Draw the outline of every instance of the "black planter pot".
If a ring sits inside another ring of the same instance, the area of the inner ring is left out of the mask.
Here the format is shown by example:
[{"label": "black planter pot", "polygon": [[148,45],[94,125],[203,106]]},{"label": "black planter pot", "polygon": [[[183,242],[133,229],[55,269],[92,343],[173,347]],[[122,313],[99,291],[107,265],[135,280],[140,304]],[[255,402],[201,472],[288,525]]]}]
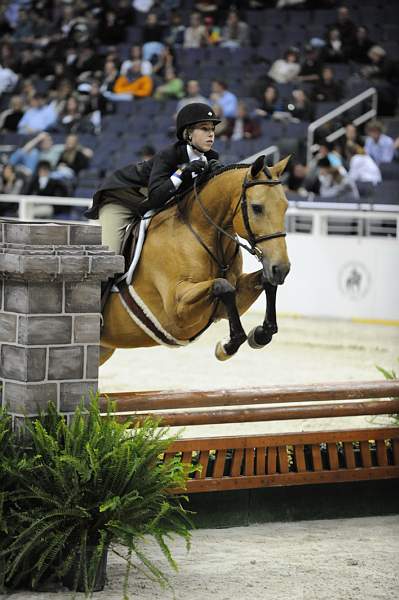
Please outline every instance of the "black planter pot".
[{"label": "black planter pot", "polygon": [[[80,575],[76,585],[76,573],[79,563],[80,558],[78,554],[76,560],[62,580],[63,585],[74,591],[81,592],[85,592],[84,578],[83,574]],[[108,547],[106,547],[100,560],[97,566],[93,587],[91,591],[98,592],[103,590],[106,582],[106,573],[108,553]],[[89,546],[87,549],[87,564],[91,561],[93,553],[95,552],[96,548],[95,546]]]}]

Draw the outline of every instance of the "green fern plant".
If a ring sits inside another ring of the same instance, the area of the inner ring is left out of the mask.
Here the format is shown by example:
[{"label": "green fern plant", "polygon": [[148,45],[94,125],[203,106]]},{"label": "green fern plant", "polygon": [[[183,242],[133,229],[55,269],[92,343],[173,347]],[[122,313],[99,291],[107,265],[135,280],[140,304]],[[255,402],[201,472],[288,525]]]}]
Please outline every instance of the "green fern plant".
[{"label": "green fern plant", "polygon": [[171,493],[171,489],[184,489],[188,475],[187,466],[176,460],[161,462],[160,457],[174,440],[158,423],[148,419],[132,430],[129,423],[120,423],[109,405],[107,416],[101,416],[98,399],[93,397],[88,408],[78,407],[69,424],[51,403],[46,413],[26,424],[24,457],[8,466],[7,471],[16,483],[15,489],[8,498],[12,505],[9,510],[14,526],[7,543],[0,551],[0,558],[5,566],[5,584],[11,588],[27,585],[35,589],[43,579],[55,579],[67,582],[72,589],[83,589],[89,596],[96,587],[97,573],[109,547],[120,554],[115,545],[122,544],[126,549],[127,578],[134,554],[142,562],[147,573],[162,584],[167,584],[167,576],[141,551],[140,542],[146,535],[154,536],[171,567],[177,568],[167,543],[172,534],[183,536],[189,546],[191,525],[187,512],[183,506],[184,496]]},{"label": "green fern plant", "polygon": [[[376,365],[377,370],[388,380],[393,380],[398,379],[398,376],[394,370],[388,370],[380,366]],[[399,425],[399,414],[392,414],[390,416],[394,422],[395,424]]]}]

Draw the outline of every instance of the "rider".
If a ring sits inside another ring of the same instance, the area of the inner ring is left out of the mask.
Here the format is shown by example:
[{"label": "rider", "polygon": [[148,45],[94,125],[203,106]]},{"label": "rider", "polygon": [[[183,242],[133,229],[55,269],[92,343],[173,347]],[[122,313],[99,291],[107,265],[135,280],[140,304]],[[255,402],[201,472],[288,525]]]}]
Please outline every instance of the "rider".
[{"label": "rider", "polygon": [[176,134],[178,141],[166,147],[149,160],[135,164],[131,164],[112,173],[95,193],[92,206],[86,214],[90,218],[99,218],[102,228],[103,243],[116,253],[120,253],[126,226],[137,216],[141,216],[150,209],[162,207],[178,190],[183,191],[191,185],[193,178],[210,166],[214,168],[217,164],[218,154],[212,148],[215,137],[215,127],[220,121],[211,107],[204,103],[195,102],[184,106],[178,113],[176,123]]}]

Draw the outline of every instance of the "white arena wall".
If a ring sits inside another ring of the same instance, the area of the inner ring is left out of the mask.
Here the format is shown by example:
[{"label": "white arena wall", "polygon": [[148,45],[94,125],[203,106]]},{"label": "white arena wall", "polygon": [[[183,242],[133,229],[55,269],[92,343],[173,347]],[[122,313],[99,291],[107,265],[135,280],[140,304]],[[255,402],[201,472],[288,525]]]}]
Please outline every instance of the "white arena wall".
[{"label": "white arena wall", "polygon": [[[399,321],[399,210],[395,207],[382,211],[366,211],[319,208],[299,208],[292,206],[289,210],[287,244],[292,267],[284,285],[279,287],[277,295],[277,309],[280,314],[292,314],[304,316]],[[260,267],[255,258],[245,253],[244,262],[246,270],[254,270]],[[258,310],[264,310],[264,297],[260,297],[253,307]],[[305,222],[307,226],[311,223],[311,230],[307,233],[298,232]]]}]

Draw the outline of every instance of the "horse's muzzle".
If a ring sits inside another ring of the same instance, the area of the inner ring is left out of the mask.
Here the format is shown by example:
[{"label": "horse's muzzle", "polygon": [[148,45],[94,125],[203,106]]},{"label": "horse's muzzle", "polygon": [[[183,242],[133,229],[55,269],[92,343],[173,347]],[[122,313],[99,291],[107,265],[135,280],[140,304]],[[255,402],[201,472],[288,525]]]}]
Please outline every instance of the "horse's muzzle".
[{"label": "horse's muzzle", "polygon": [[267,281],[273,285],[280,285],[284,283],[285,279],[288,274],[290,270],[290,263],[270,264],[263,260],[263,269],[264,275]]}]

